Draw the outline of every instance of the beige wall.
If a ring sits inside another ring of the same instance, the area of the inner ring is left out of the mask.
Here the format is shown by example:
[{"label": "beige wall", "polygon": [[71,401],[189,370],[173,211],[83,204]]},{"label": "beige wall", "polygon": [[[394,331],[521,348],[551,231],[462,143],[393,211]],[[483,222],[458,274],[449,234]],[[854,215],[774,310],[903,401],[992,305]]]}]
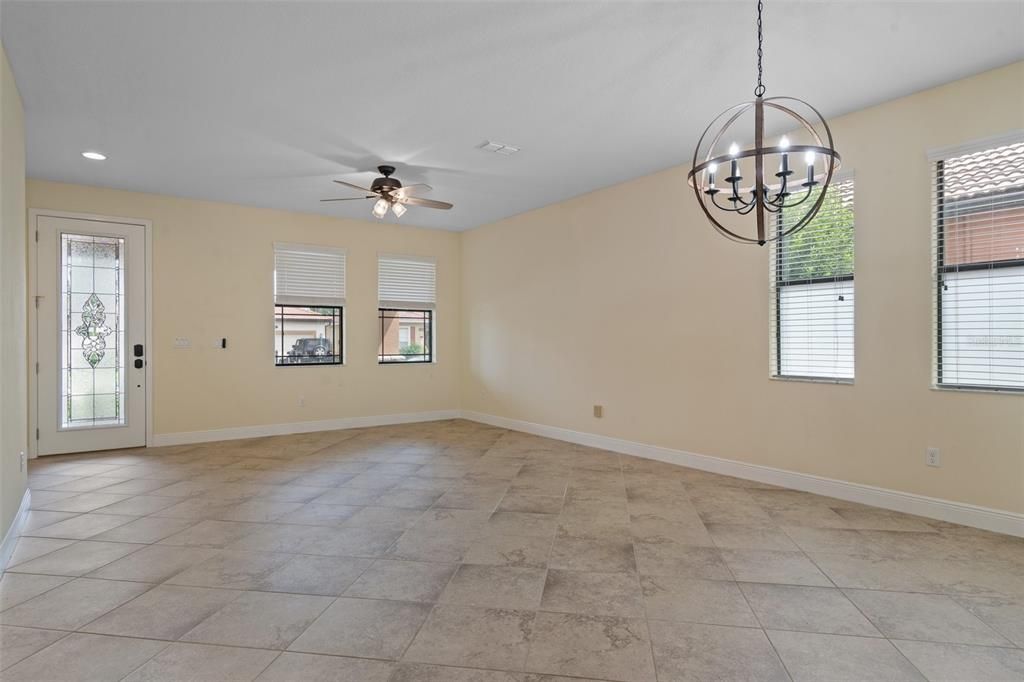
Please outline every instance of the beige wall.
[{"label": "beige wall", "polygon": [[[847,170],[856,175],[856,384],[849,386],[768,379],[768,249],[738,245],[719,237],[699,213],[680,166],[462,234],[464,348],[463,409],[1017,512],[1024,512],[1024,396],[948,392],[931,390],[932,313],[930,183],[926,150],[1024,128],[1024,62],[837,118],[832,127]],[[926,468],[924,458],[928,445],[942,448],[942,468]],[[604,404],[604,419],[592,418],[592,404]]]},{"label": "beige wall", "polygon": [[20,456],[27,448],[26,282],[25,177],[25,135],[22,103],[4,51],[0,45],[0,292],[0,426],[0,540],[4,537],[19,508],[26,485],[26,475],[21,466]]},{"label": "beige wall", "polygon": [[[161,434],[457,408],[459,351],[459,234],[366,221],[347,220],[84,186],[29,180],[28,207],[152,220],[153,228],[153,348],[149,351],[154,371],[153,417],[155,434]],[[272,245],[276,240],[347,248],[346,366],[274,367],[272,339]],[[379,325],[377,319],[377,252],[436,257],[438,270],[437,362],[426,366],[378,366]],[[191,350],[175,350],[175,337],[189,337]],[[228,337],[227,351],[214,347],[220,337]]]}]

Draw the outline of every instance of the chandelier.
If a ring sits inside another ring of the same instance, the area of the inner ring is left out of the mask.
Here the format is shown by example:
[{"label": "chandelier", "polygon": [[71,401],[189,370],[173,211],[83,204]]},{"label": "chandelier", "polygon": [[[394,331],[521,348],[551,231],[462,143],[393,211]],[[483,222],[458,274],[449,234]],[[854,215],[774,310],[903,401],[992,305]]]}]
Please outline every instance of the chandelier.
[{"label": "chandelier", "polygon": [[[762,20],[763,2],[759,0],[757,7],[757,84],[754,90],[755,99],[730,107],[717,116],[704,131],[695,150],[688,180],[706,217],[721,234],[737,242],[761,244],[793,234],[813,220],[824,200],[826,191],[840,165],[840,157],[834,148],[831,130],[817,109],[802,100],[789,97],[763,97],[765,90],[762,80],[763,39]],[[743,139],[741,122],[748,122],[753,113],[753,146],[742,147],[730,136],[734,134]],[[766,144],[766,126],[773,130],[787,132],[803,143],[791,144],[788,135],[782,135],[775,145]],[[807,171],[794,178],[791,163],[792,154],[801,155]],[[744,218],[752,213],[756,221],[756,236],[750,234],[749,219]],[[722,150],[724,140],[730,140],[729,148]],[[727,177],[721,177],[725,168],[729,168]],[[716,186],[716,179],[724,183],[722,187]],[[774,223],[775,229],[769,229],[769,220]],[[766,123],[766,115],[774,119]]]}]

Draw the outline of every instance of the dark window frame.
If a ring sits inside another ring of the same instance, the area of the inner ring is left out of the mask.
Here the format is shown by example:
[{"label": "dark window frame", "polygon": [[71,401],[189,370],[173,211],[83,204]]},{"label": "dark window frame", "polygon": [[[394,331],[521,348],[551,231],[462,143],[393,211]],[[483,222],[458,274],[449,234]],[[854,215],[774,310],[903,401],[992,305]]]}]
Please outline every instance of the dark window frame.
[{"label": "dark window frame", "polygon": [[[435,361],[434,356],[434,338],[435,326],[433,309],[378,307],[379,341],[378,365],[406,365],[431,364]],[[386,354],[382,352],[384,348],[385,326],[385,319],[400,319],[395,315],[389,316],[385,313],[412,313],[422,315],[424,327],[424,353],[419,354],[420,359],[407,359],[409,355],[391,354]],[[404,359],[385,359],[400,357]]]},{"label": "dark window frame", "polygon": [[[947,206],[947,202],[957,209],[956,215],[961,216],[992,211],[983,202],[995,197],[1020,194],[1020,188],[1012,188],[999,189],[959,199],[945,199],[945,160],[941,159],[935,162],[936,230],[936,254],[935,273],[936,307],[935,350],[935,387],[946,389],[975,390],[1014,393],[1024,393],[1024,387],[1000,386],[981,384],[947,383],[943,381],[943,292],[946,288],[945,275],[951,273],[1024,266],[1024,259],[1009,259],[994,261],[979,261],[962,264],[945,265],[945,227],[948,213],[953,213]],[[979,205],[976,211],[964,210],[964,204],[970,209],[970,204],[975,202]],[[1007,206],[1016,208],[1024,205],[1024,198]]]},{"label": "dark window frame", "polygon": [[[302,367],[335,366],[344,364],[344,306],[328,306],[312,304],[301,305],[293,304],[281,304],[275,303],[275,321],[280,321],[280,333],[275,335],[275,367]],[[285,347],[285,317],[284,310],[288,308],[328,309],[334,311],[328,315],[324,314],[325,318],[330,317],[334,322],[335,336],[331,340],[334,350],[333,354],[321,356],[298,356],[290,355]],[[312,361],[292,359],[287,358],[322,358],[328,359]]]}]

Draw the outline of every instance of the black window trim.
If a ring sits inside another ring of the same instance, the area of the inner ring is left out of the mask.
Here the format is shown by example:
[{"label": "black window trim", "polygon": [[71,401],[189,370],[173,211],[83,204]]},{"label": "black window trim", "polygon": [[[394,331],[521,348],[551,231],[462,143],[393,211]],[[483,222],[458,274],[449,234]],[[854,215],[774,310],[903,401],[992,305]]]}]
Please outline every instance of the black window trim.
[{"label": "black window trim", "polygon": [[425,314],[425,324],[427,328],[423,337],[428,341],[429,345],[423,359],[411,360],[387,360],[381,358],[386,354],[378,353],[378,365],[418,365],[431,364],[435,363],[434,346],[434,335],[435,331],[434,320],[434,308],[414,308],[378,307],[379,337],[382,349],[385,331],[384,324],[385,316],[381,313],[392,312],[409,312]]},{"label": "black window trim", "polygon": [[[344,306],[315,304],[282,304],[274,302],[275,320],[278,319],[278,311],[282,312],[280,318],[282,331],[280,336],[281,346],[275,350],[275,367],[310,367],[337,366],[345,364],[344,350],[345,323]],[[337,346],[338,352],[327,357],[335,358],[330,361],[320,362],[304,362],[284,363],[280,362],[280,358],[284,357],[284,323],[283,308],[330,308],[336,310],[338,323]]]}]

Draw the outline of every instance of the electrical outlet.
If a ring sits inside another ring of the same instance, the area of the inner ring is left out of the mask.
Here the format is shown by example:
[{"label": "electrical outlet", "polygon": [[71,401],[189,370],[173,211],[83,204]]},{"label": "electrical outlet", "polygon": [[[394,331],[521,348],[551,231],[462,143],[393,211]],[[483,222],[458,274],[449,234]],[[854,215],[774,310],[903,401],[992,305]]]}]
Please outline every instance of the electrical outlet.
[{"label": "electrical outlet", "polygon": [[24,472],[26,465],[26,453],[22,450],[19,454],[19,460],[20,470]]},{"label": "electrical outlet", "polygon": [[593,416],[596,418],[602,418],[603,414],[603,405],[593,405]]},{"label": "electrical outlet", "polygon": [[941,467],[941,457],[939,448],[932,447],[928,447],[926,451],[926,465],[933,467]]}]

